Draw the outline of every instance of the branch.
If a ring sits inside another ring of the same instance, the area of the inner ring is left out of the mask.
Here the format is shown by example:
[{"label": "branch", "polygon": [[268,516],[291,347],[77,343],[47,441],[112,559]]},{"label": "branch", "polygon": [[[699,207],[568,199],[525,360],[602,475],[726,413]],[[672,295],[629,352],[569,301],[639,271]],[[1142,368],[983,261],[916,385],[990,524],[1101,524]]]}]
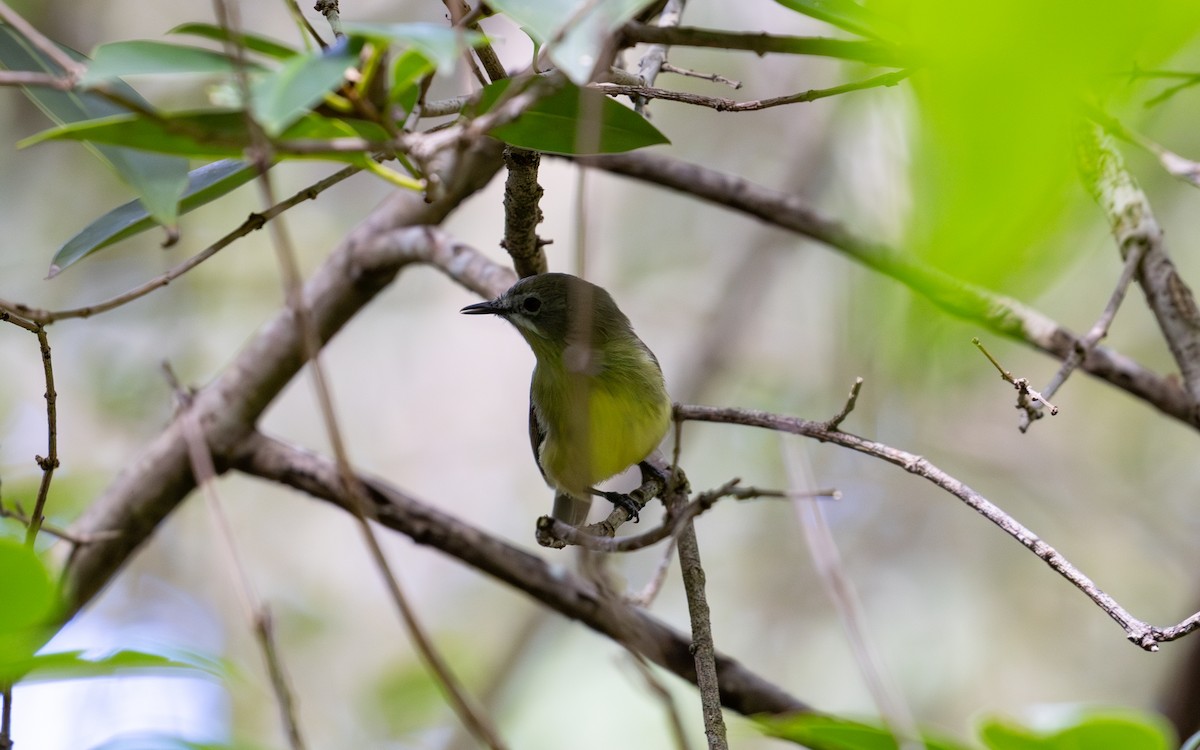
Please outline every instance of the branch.
[{"label": "branch", "polygon": [[313,200],[327,189],[361,171],[359,167],[349,166],[305,188],[261,213],[251,213],[242,224],[202,251],[172,268],[165,273],[110,299],[87,306],[56,311],[37,309],[24,304],[0,300],[0,310],[7,310],[42,324],[49,324],[59,320],[75,318],[85,318],[111,310],[140,298],[169,284],[237,240],[263,227],[266,223],[294,206],[307,200]]},{"label": "branch", "polygon": [[[455,259],[456,247],[439,242],[436,231],[420,225],[438,224],[467,196],[484,186],[500,167],[498,147],[493,142],[463,154],[462,161],[448,173],[441,198],[428,203],[414,193],[396,193],[342,241],[307,283],[302,297],[321,341],[327,341],[395,277],[405,264],[437,256],[448,267]],[[118,539],[108,539],[75,549],[64,568],[64,594],[67,604],[64,616],[72,615],[93,597],[194,487],[179,423],[176,419],[147,446],[138,460],[126,468],[74,524],[72,532],[84,537],[114,528],[125,531]],[[259,416],[302,367],[303,345],[292,314],[286,308],[268,323],[216,380],[196,393],[193,409],[205,432],[205,438],[218,463],[250,432]],[[481,259],[476,263],[456,263],[455,268],[465,276],[487,264]],[[494,283],[498,280],[482,272],[478,277]],[[391,244],[380,248],[380,237],[387,237]],[[399,236],[389,232],[407,226]]]},{"label": "branch", "polygon": [[1192,292],[1181,278],[1165,248],[1162,231],[1153,214],[1146,196],[1128,171],[1112,140],[1100,125],[1090,124],[1081,156],[1085,182],[1108,218],[1123,261],[1135,246],[1141,246],[1142,258],[1136,277],[1181,372],[1185,388],[1194,400],[1200,400],[1200,312]]},{"label": "branch", "polygon": [[[407,495],[383,481],[360,475],[381,525],[407,535],[417,543],[430,546],[526,594],[555,611],[617,641],[692,683],[696,682],[695,667],[689,639],[646,612],[615,603],[613,598],[605,596],[591,582],[461,521]],[[342,491],[336,467],[329,459],[254,433],[246,438],[232,459],[232,467],[249,474],[282,483],[349,510],[349,500]],[[788,713],[813,710],[725,655],[715,654],[722,704],[744,715]]]},{"label": "branch", "polygon": [[625,95],[635,98],[662,99],[711,108],[719,112],[741,112],[761,110],[791,104],[809,102],[846,93],[870,88],[894,86],[913,74],[913,70],[907,69],[888,73],[865,80],[823,89],[812,89],[789,95],[758,100],[742,101],[650,87],[607,83],[592,84],[593,88],[610,95]]},{"label": "branch", "polygon": [[[890,246],[858,236],[843,224],[818,212],[797,196],[768,189],[741,178],[666,157],[640,153],[587,159],[594,166],[692,195],[826,244],[868,267],[901,282],[951,314],[977,322],[1002,335],[1021,341],[1061,360],[1073,353],[1079,337],[1043,314],[1017,301],[962,281],[907,258]],[[1169,378],[1158,375],[1129,358],[1099,345],[1083,360],[1082,369],[1134,395],[1167,414],[1195,428],[1200,428],[1200,411],[1195,400]]]},{"label": "branch", "polygon": [[685,405],[677,405],[674,410],[677,419],[751,426],[810,437],[881,459],[929,481],[958,498],[1018,541],[1080,590],[1124,629],[1129,640],[1147,651],[1158,651],[1158,644],[1176,639],[1200,627],[1200,612],[1173,626],[1162,628],[1150,625],[1134,617],[1051,546],[973,489],[920,456],[848,433],[827,429],[824,423],[753,410]]},{"label": "branch", "polygon": [[742,33],[686,27],[657,26],[631,22],[624,26],[621,33],[627,46],[638,43],[751,51],[760,55],[775,53],[821,56],[895,67],[901,67],[911,64],[910,56],[895,47],[876,42],[832,39],[828,38],[772,35],[764,33]]}]

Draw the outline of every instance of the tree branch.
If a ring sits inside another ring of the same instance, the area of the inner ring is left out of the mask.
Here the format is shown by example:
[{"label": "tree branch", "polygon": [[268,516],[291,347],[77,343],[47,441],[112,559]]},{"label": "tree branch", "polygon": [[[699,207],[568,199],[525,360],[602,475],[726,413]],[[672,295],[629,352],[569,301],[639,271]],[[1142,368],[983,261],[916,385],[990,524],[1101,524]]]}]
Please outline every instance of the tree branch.
[{"label": "tree branch", "polygon": [[[590,164],[612,172],[670,188],[746,214],[830,246],[870,268],[899,281],[953,315],[975,321],[1000,334],[1018,340],[1062,360],[1074,352],[1079,337],[1050,318],[1016,300],[967,283],[909,259],[887,245],[858,236],[841,223],[818,212],[798,197],[766,188],[741,178],[662,156],[640,153],[586,159]],[[1165,413],[1193,427],[1200,428],[1200,410],[1192,397],[1169,378],[1156,374],[1131,359],[1099,345],[1090,351],[1080,367],[1089,373],[1140,398]]]},{"label": "tree branch", "polygon": [[[454,253],[453,249],[436,243],[425,225],[438,224],[468,196],[486,184],[500,167],[499,150],[495,142],[484,142],[476,149],[465,153],[448,173],[441,197],[429,203],[414,193],[396,193],[344,239],[306,285],[303,297],[320,340],[328,341],[351,317],[390,283],[405,264],[440,253]],[[165,517],[195,488],[179,421],[175,419],[75,522],[72,532],[87,539],[99,531],[122,529],[121,537],[101,540],[75,549],[65,565],[63,583],[67,617],[71,616],[100,590]],[[218,464],[251,431],[258,417],[302,367],[303,345],[292,314],[286,308],[270,321],[215,381],[196,393],[193,409]],[[391,253],[371,252],[378,237],[407,225],[406,242],[393,247]]]},{"label": "tree branch", "polygon": [[1129,640],[1147,651],[1158,651],[1158,644],[1179,638],[1200,627],[1200,612],[1173,626],[1162,628],[1150,625],[1134,617],[1051,546],[973,489],[920,456],[848,433],[827,428],[825,423],[745,409],[684,405],[676,404],[675,411],[676,419],[745,425],[811,437],[823,442],[829,442],[891,463],[927,480],[955,496],[1017,540],[1080,590],[1124,629]]},{"label": "tree branch", "polygon": [[[380,480],[360,476],[381,525],[411,537],[416,543],[431,546],[523,592],[557,612],[615,640],[687,680],[696,682],[695,665],[690,649],[690,639],[641,610],[615,604],[612,597],[603,596],[592,583],[576,575],[418,501]],[[342,491],[335,464],[329,459],[254,433],[246,438],[231,459],[234,469],[288,485],[348,510],[350,501]],[[723,706],[745,715],[812,711],[810,707],[750,671],[731,658],[715,654]]]},{"label": "tree branch", "polygon": [[877,42],[833,39],[828,38],[773,35],[764,33],[743,33],[687,27],[658,26],[631,22],[623,26],[622,33],[626,46],[641,43],[670,46],[682,46],[751,51],[759,55],[774,53],[820,56],[897,67],[910,65],[909,56],[894,47]]}]

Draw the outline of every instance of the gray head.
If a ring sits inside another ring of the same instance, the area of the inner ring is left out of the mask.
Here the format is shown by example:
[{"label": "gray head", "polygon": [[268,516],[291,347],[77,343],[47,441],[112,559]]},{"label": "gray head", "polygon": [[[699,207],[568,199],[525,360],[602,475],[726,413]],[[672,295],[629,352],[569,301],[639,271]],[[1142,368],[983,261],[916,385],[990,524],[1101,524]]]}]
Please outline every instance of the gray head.
[{"label": "gray head", "polygon": [[568,340],[582,338],[585,331],[591,330],[591,344],[601,346],[616,336],[634,336],[628,318],[620,311],[610,295],[602,288],[572,275],[560,273],[545,273],[521,279],[497,299],[464,307],[461,312],[469,314],[494,314],[505,318],[515,325],[537,354],[564,349]]}]

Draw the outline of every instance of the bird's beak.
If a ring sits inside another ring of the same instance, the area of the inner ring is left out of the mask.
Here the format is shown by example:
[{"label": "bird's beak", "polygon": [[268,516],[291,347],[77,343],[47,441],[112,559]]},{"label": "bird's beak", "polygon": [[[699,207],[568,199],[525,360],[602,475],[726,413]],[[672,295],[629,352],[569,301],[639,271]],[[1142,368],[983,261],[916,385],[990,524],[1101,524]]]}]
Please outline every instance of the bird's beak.
[{"label": "bird's beak", "polygon": [[498,300],[490,300],[466,306],[460,310],[461,313],[474,315],[483,314],[495,314],[500,315],[506,312],[505,308],[498,304]]}]

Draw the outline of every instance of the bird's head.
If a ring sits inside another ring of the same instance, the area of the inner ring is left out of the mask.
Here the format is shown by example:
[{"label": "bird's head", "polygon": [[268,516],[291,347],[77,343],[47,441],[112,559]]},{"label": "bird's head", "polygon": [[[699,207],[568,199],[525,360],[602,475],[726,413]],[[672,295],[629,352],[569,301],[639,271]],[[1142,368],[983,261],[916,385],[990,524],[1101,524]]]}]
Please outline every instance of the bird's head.
[{"label": "bird's head", "polygon": [[593,346],[602,344],[616,335],[631,334],[629,321],[604,289],[572,275],[560,273],[545,273],[521,279],[496,299],[466,306],[460,312],[468,314],[493,314],[507,319],[518,329],[539,357],[545,353],[562,352],[570,341],[588,341]]}]

